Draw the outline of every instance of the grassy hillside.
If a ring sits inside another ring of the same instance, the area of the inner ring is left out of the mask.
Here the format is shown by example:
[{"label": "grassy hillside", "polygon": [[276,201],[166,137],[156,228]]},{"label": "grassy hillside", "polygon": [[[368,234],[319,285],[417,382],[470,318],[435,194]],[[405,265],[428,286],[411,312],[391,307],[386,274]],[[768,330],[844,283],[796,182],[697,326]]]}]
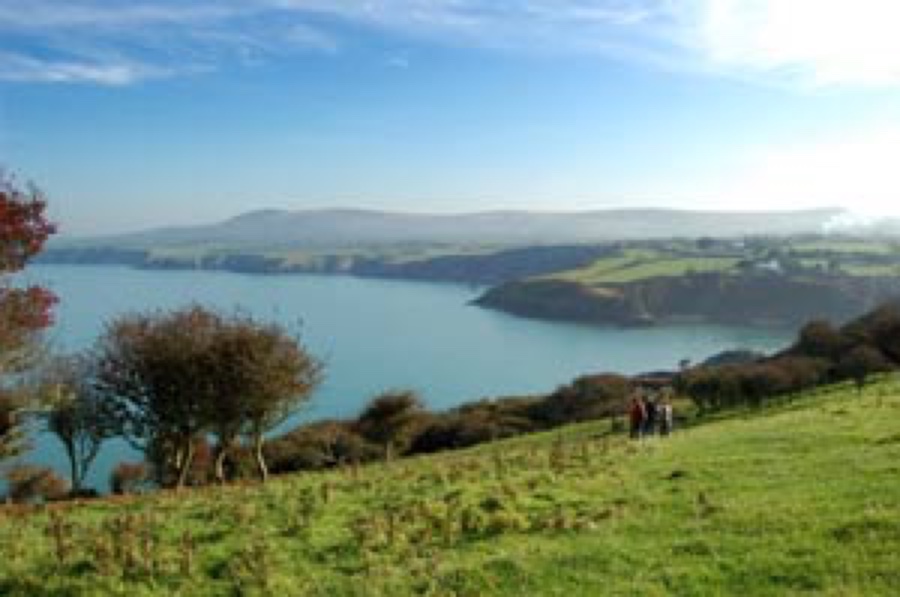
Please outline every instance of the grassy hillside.
[{"label": "grassy hillside", "polygon": [[265,487],[237,487],[63,507],[31,513],[0,509],[0,595],[170,594],[389,595],[896,595],[900,582],[900,382],[883,381],[858,394],[848,386],[826,388],[770,410],[735,414],[702,423],[671,438],[635,444],[609,432],[609,422],[587,424],[464,451],[370,467],[280,479]]},{"label": "grassy hillside", "polygon": [[688,242],[674,243],[666,247],[635,243],[617,253],[602,257],[583,267],[555,273],[547,277],[581,283],[589,286],[618,285],[661,277],[676,278],[691,273],[715,272],[738,275],[752,268],[752,264],[778,264],[794,275],[819,275],[827,272],[855,277],[894,277],[900,270],[900,255],[895,242],[882,239],[867,240],[857,239],[819,239],[811,240],[801,237],[747,246],[741,246],[731,243],[720,243],[705,250],[698,249]]}]

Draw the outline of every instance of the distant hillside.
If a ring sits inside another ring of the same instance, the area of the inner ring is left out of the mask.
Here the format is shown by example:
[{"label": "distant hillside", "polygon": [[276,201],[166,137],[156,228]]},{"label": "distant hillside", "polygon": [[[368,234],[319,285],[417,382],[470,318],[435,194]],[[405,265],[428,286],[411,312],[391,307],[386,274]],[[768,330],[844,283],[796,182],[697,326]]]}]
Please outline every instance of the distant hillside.
[{"label": "distant hillside", "polygon": [[841,322],[851,319],[881,303],[900,297],[900,248],[895,241],[829,237],[785,239],[747,239],[739,242],[703,240],[630,243],[617,250],[614,246],[607,254],[584,268],[510,280],[486,291],[476,304],[525,317],[615,325],[650,325],[674,321],[789,326],[799,325],[811,319],[823,318]]},{"label": "distant hillside", "polygon": [[651,209],[548,213],[519,211],[500,211],[452,215],[397,213],[357,210],[337,209],[332,210],[288,211],[268,210],[251,212],[220,223],[201,226],[156,229],[133,234],[79,240],[78,245],[146,248],[177,245],[225,245],[231,247],[258,247],[289,246],[301,248],[326,248],[418,243],[511,245],[713,236],[730,237],[749,235],[784,235],[821,232],[846,215],[842,210],[831,209],[785,212],[710,212]]}]

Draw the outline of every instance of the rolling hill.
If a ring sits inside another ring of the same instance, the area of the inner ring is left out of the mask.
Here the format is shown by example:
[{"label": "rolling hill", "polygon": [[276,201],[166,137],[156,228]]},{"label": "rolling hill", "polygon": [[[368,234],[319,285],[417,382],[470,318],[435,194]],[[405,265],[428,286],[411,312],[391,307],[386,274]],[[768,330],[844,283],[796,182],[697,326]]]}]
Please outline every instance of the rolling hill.
[{"label": "rolling hill", "polygon": [[[201,226],[164,228],[131,234],[78,240],[77,245],[142,248],[153,248],[176,245],[213,245],[233,248],[287,246],[302,248],[330,248],[405,244],[510,245],[612,241],[616,240],[714,236],[733,237],[748,235],[783,235],[821,232],[844,215],[843,210],[831,209],[785,212],[709,212],[656,209],[610,210],[565,213],[514,211],[500,211],[452,215],[396,213],[347,209],[296,211],[266,210],[247,213],[223,222]],[[65,241],[58,246],[69,246],[74,241]]]}]

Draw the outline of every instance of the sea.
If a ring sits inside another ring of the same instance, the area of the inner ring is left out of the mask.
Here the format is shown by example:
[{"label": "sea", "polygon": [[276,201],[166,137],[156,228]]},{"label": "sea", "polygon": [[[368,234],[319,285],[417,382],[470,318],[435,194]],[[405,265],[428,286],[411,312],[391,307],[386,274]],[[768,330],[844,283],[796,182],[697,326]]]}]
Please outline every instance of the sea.
[{"label": "sea", "polygon": [[[227,310],[240,310],[262,320],[280,322],[298,332],[305,346],[326,364],[325,380],[309,403],[275,433],[314,419],[355,416],[374,395],[390,389],[411,389],[419,392],[431,409],[440,410],[483,398],[546,393],[578,376],[598,372],[638,373],[676,368],[683,358],[697,362],[724,350],[741,348],[767,352],[785,348],[796,332],[790,329],[688,324],[641,328],[623,328],[523,319],[471,304],[486,289],[458,284],[319,275],[251,275],[210,271],[143,270],[117,266],[41,265],[28,269],[26,280],[48,286],[60,298],[54,327],[47,334],[52,349],[63,354],[89,348],[112,320],[126,315],[198,304]],[[89,475],[88,484],[105,491],[110,471],[118,463],[141,458],[123,439],[107,442]],[[68,471],[61,445],[53,436],[34,428],[32,447],[21,459],[27,463],[53,466],[63,475]]]}]

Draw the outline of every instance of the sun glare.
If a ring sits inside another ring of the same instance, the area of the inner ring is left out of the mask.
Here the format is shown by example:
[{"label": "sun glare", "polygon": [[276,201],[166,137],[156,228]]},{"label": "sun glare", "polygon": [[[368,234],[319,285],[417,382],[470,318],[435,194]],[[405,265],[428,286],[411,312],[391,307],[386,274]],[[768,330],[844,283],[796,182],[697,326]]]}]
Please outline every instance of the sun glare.
[{"label": "sun glare", "polygon": [[844,137],[820,140],[811,144],[763,150],[731,184],[726,195],[738,201],[755,204],[766,203],[772,207],[787,205],[794,207],[843,206],[861,215],[873,217],[900,216],[900,179],[897,175],[896,156],[900,154],[900,127],[866,132]]},{"label": "sun glare", "polygon": [[798,76],[811,85],[827,85],[845,83],[880,85],[897,83],[900,79],[900,38],[897,34],[897,25],[900,21],[900,3],[890,0],[858,0],[851,2],[807,0],[710,0],[702,23],[703,39],[713,62],[725,66],[739,66],[766,72],[777,71],[792,79]]}]

